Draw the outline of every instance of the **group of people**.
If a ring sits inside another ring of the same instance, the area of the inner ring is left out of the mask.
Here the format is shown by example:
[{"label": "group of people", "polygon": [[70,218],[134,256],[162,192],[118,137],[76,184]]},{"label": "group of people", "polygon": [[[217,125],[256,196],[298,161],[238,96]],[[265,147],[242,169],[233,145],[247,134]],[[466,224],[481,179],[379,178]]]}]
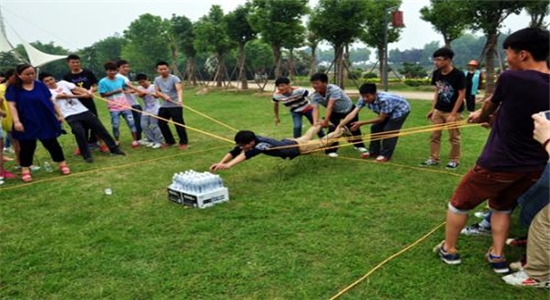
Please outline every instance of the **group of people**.
[{"label": "group of people", "polygon": [[[503,277],[504,281],[512,285],[546,287],[550,285],[550,217],[547,204],[550,200],[548,182],[550,143],[550,112],[545,117],[538,113],[550,110],[550,73],[547,63],[549,55],[549,31],[538,28],[526,28],[510,35],[504,42],[509,70],[500,75],[494,93],[487,98],[480,110],[474,110],[477,91],[481,86],[482,78],[476,61],[469,62],[469,71],[463,72],[453,66],[453,51],[447,48],[438,49],[433,54],[434,70],[432,82],[436,89],[431,110],[426,114],[433,124],[448,124],[451,147],[447,169],[457,169],[460,159],[460,132],[456,124],[460,121],[465,102],[469,112],[468,123],[491,123],[492,129],[486,144],[476,164],[463,178],[449,201],[446,222],[445,240],[437,245],[434,250],[443,262],[452,265],[461,264],[461,259],[456,246],[459,235],[465,226],[470,211],[486,200],[492,212],[491,229],[493,244],[486,253],[486,259],[496,273],[504,274],[510,271],[504,252],[512,211],[520,202],[529,228],[526,263],[514,273]],[[288,79],[280,78],[276,80],[277,90],[272,98],[275,103],[275,123],[279,124],[278,105],[280,101],[291,110],[294,126],[294,138],[279,140],[260,136],[249,130],[239,131],[235,137],[236,147],[211,166],[210,171],[226,170],[261,153],[272,156],[291,159],[299,155],[322,149],[331,157],[337,157],[336,138],[347,135],[365,157],[376,157],[377,162],[385,162],[391,158],[397,142],[397,135],[410,112],[410,107],[404,98],[389,93],[377,92],[374,84],[364,84],[358,89],[361,96],[355,105],[339,87],[328,83],[327,75],[318,73],[310,77],[314,92],[309,103],[306,99],[307,90],[290,87]],[[441,130],[434,130],[431,135],[429,159],[421,163],[422,167],[439,165]],[[382,139],[371,139],[368,151],[362,144],[360,126],[371,123],[371,135],[389,132],[393,133]],[[379,116],[371,120],[359,122],[358,111],[366,106]],[[299,137],[302,115],[313,125],[304,136]],[[320,106],[325,107],[325,117],[320,119]],[[323,136],[320,129],[328,127],[329,135]],[[319,139],[313,142],[314,134],[319,134]]]},{"label": "group of people", "polygon": [[[66,58],[70,71],[59,82],[52,74],[42,73],[37,77],[35,68],[27,64],[22,64],[4,74],[0,88],[0,120],[14,149],[16,164],[21,170],[21,180],[28,182],[32,181],[33,160],[37,142],[40,141],[50,155],[52,160],[57,163],[61,174],[66,175],[71,174],[58,138],[65,131],[62,124],[65,120],[75,137],[77,147],[74,153],[82,156],[85,161],[90,163],[94,161],[91,150],[95,148],[116,155],[127,155],[120,148],[120,116],[124,118],[130,130],[132,138],[131,147],[148,146],[155,149],[177,145],[168,123],[171,119],[176,125],[176,129],[179,139],[179,149],[186,150],[188,142],[183,115],[181,79],[169,73],[169,65],[165,62],[158,62],[156,66],[158,74],[152,85],[146,74],[139,74],[135,77],[139,85],[135,87],[128,77],[130,69],[128,61],[108,62],[104,65],[106,76],[98,81],[94,73],[82,67],[78,55],[72,54]],[[106,103],[110,115],[112,134],[109,133],[98,117],[98,111],[94,99],[97,91]],[[0,129],[0,185],[4,178],[15,178],[16,175],[4,169],[3,144],[4,137]],[[143,109],[137,98],[142,98],[145,108]]]}]

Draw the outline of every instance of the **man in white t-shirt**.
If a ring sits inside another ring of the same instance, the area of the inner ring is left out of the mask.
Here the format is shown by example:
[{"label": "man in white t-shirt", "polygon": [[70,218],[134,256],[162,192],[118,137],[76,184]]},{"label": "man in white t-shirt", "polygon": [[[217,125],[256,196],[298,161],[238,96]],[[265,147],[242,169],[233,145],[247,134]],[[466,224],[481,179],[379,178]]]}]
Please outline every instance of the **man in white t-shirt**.
[{"label": "man in white t-shirt", "polygon": [[63,116],[71,128],[77,142],[81,154],[86,162],[93,163],[93,158],[89,149],[86,134],[86,128],[90,128],[94,134],[104,141],[112,154],[121,155],[125,155],[125,153],[119,149],[114,140],[100,121],[97,116],[92,113],[79,101],[77,97],[88,97],[92,98],[93,94],[87,90],[79,87],[72,83],[65,81],[56,82],[55,78],[50,73],[41,73],[39,77],[42,82],[49,88],[52,94],[52,98],[56,100],[61,110]]}]

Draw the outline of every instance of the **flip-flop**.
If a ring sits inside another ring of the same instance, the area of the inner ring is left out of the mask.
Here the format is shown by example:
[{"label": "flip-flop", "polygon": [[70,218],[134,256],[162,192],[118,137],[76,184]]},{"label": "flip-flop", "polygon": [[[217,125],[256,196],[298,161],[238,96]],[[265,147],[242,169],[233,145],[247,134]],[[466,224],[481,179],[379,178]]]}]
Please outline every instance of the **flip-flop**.
[{"label": "flip-flop", "polygon": [[60,166],[60,171],[62,175],[69,175],[71,172],[68,166],[66,165],[62,166]]}]

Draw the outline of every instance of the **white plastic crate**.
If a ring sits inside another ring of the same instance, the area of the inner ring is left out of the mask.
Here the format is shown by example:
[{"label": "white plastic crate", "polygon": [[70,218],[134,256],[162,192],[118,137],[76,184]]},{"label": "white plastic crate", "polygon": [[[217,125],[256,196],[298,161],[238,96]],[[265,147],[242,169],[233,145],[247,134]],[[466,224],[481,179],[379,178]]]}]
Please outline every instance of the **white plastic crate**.
[{"label": "white plastic crate", "polygon": [[182,192],[172,189],[169,186],[168,191],[168,200],[175,202],[182,205],[199,208],[204,208],[213,206],[220,203],[229,201],[229,197],[228,190],[226,187],[221,188],[201,194]]}]

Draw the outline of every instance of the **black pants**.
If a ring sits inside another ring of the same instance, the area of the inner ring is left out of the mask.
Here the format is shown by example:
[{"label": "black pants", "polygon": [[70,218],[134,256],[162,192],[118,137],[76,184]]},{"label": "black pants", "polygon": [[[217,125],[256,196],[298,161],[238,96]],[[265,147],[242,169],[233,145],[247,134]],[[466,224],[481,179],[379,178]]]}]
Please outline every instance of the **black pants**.
[{"label": "black pants", "polygon": [[468,94],[467,96],[466,94],[466,103],[467,109],[470,113],[471,112],[475,111],[475,107],[476,95],[472,95]]},{"label": "black pants", "polygon": [[[355,109],[354,105],[349,112],[344,113],[340,113],[332,112],[331,116],[329,121],[333,124],[329,128],[328,133],[333,132],[335,128],[349,113]],[[365,147],[361,137],[362,135],[360,128],[355,131],[350,131],[354,137],[347,140],[350,142],[353,142],[355,147]],[[332,152],[336,153],[338,149],[336,146],[338,146],[338,142],[329,145],[330,149],[325,150],[325,153],[329,153]],[[351,129],[351,123],[358,121],[358,114],[352,120],[345,125]]]},{"label": "black pants", "polygon": [[137,104],[132,106],[132,114],[133,116],[136,129],[136,138],[137,140],[141,140],[142,136],[141,117],[142,115],[142,110],[143,110],[141,105]]},{"label": "black pants", "polygon": [[[23,167],[30,167],[33,163],[33,159],[37,144],[37,140],[19,140],[20,148],[20,155],[19,153],[20,165]],[[56,137],[52,139],[40,140],[42,144],[50,154],[51,157],[54,162],[61,162],[65,160],[65,158],[61,147]]]},{"label": "black pants", "polygon": [[94,136],[96,136],[103,140],[107,146],[112,152],[118,148],[114,140],[99,119],[89,111],[87,111],[79,114],[70,116],[65,119],[71,128],[81,154],[84,159],[91,157],[91,152],[88,146],[86,131],[89,128]]},{"label": "black pants", "polygon": [[[93,114],[99,118],[97,108],[93,99],[84,98],[84,99],[79,98],[80,102]],[[86,134],[87,140],[88,143],[93,144],[97,143],[97,137],[91,132],[91,128],[87,127],[85,127]]]},{"label": "black pants", "polygon": [[[171,119],[173,122],[185,125],[183,114],[183,107],[162,107],[159,109],[158,116],[161,118],[169,120]],[[164,138],[166,143],[171,145],[176,143],[175,142],[173,135],[168,125],[167,121],[159,119],[158,121],[158,125]],[[180,145],[188,143],[188,139],[185,127],[175,125],[179,140]]]},{"label": "black pants", "polygon": [[[392,156],[398,141],[398,134],[404,123],[409,114],[408,113],[398,118],[394,119],[385,118],[387,119],[382,122],[377,124],[373,124],[371,127],[371,139],[369,149],[370,154],[374,156],[381,155],[388,159]],[[376,139],[376,135],[375,134],[379,134],[383,132],[387,132],[390,131],[392,132],[388,134],[395,134],[396,136],[379,140],[380,139],[374,140],[372,140],[373,136]]]}]

